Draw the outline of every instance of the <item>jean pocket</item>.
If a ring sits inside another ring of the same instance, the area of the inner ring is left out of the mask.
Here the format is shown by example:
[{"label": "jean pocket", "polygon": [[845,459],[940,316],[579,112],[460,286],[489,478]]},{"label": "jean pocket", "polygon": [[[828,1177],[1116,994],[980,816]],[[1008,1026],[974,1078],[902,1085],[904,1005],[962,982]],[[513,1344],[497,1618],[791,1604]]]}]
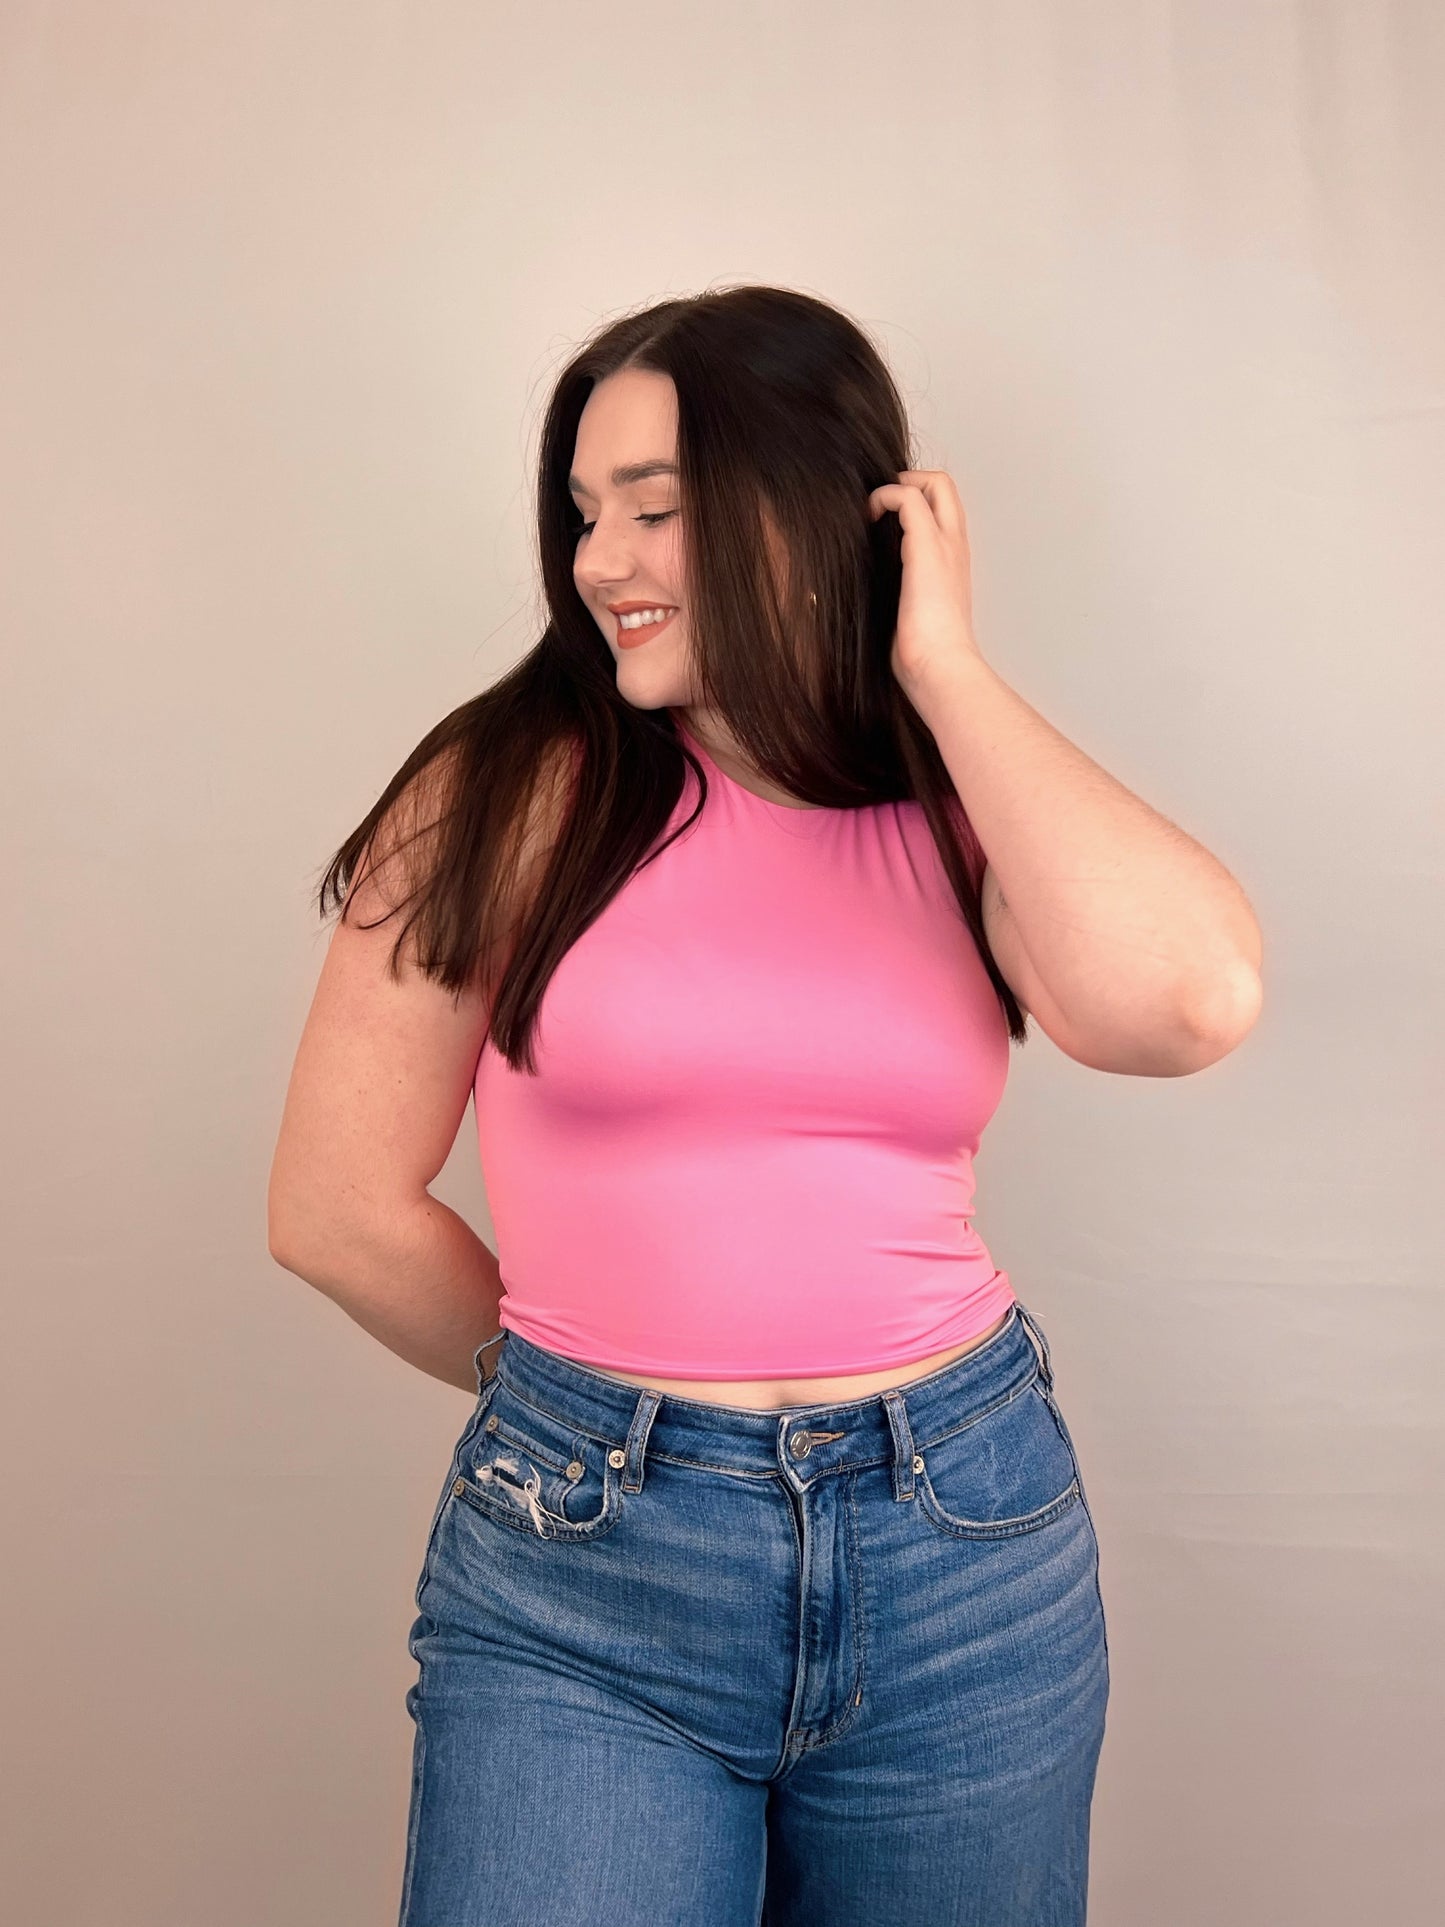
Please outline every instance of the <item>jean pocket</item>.
[{"label": "jean pocket", "polygon": [[479,1429],[496,1390],[497,1380],[493,1378],[485,1383],[454,1447],[445,1482],[435,1504],[428,1533],[421,1571],[414,1592],[415,1603],[420,1610],[422,1592],[430,1574],[440,1521],[453,1495],[458,1469]]},{"label": "jean pocket", "polygon": [[978,1539],[1006,1538],[1035,1531],[1057,1520],[1079,1502],[1080,1484],[1073,1453],[1035,1376],[1025,1387],[933,1442],[916,1446],[916,1491],[922,1512],[943,1534]]},{"label": "jean pocket", "polygon": [[450,1496],[486,1518],[537,1537],[560,1540],[597,1538],[615,1523],[621,1508],[621,1449],[567,1426],[562,1420],[531,1405],[503,1383],[494,1380],[496,1388],[482,1425],[470,1436],[456,1468]]}]

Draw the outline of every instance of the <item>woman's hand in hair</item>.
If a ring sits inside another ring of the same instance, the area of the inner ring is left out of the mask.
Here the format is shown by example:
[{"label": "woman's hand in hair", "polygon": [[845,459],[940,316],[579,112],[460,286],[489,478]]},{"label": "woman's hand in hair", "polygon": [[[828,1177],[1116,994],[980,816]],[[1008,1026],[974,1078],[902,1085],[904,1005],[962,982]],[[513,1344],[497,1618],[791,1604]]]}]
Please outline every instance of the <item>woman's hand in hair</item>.
[{"label": "woman's hand in hair", "polygon": [[892,510],[900,517],[902,576],[898,619],[892,647],[891,668],[907,692],[983,659],[973,634],[970,551],[965,512],[954,480],[943,470],[904,470],[896,481],[873,490],[868,497],[870,520]]}]

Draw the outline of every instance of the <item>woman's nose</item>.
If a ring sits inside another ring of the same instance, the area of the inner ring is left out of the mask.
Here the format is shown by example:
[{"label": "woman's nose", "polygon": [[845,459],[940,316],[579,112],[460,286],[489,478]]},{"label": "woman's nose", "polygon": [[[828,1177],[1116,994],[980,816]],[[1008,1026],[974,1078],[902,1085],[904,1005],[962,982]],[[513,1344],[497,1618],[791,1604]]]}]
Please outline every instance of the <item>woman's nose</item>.
[{"label": "woman's nose", "polygon": [[595,600],[600,598],[604,591],[614,599],[624,597],[628,592],[625,585],[633,579],[634,570],[625,554],[615,553],[600,558],[584,567],[580,566],[574,571],[574,578],[582,592]]},{"label": "woman's nose", "polygon": [[575,571],[579,579],[596,585],[629,578],[632,572],[624,542],[605,535],[599,538],[595,530],[587,539],[585,555],[579,559]]}]

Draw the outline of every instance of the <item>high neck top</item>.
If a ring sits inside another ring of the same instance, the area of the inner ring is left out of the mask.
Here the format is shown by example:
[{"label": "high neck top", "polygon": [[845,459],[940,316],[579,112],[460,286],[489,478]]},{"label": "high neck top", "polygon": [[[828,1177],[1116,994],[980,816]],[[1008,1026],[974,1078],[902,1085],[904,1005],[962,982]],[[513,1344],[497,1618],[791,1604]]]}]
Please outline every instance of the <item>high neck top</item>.
[{"label": "high neck top", "polygon": [[[956,903],[921,805],[910,800],[849,808],[794,806],[759,797],[721,769],[688,728],[678,726],[708,776],[701,817],[633,877],[562,958],[541,999],[534,1076],[512,1070],[488,1039],[473,1081],[479,1149],[504,1288],[499,1323],[537,1344],[599,1369],[708,1380],[838,1375],[903,1365],[967,1341],[1000,1318],[1014,1294],[973,1227],[974,1155],[1007,1081],[1009,1038],[999,999]],[[695,809],[699,788],[689,767],[667,834]]]}]

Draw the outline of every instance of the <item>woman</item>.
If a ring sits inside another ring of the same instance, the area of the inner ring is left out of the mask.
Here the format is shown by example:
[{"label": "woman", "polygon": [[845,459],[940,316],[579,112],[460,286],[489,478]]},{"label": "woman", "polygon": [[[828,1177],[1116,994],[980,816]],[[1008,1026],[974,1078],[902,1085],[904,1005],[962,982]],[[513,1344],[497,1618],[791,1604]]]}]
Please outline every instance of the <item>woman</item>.
[{"label": "woman", "polygon": [[[670,301],[605,327],[562,371],[543,426],[538,515],[548,628],[523,662],[429,733],[334,859],[320,893],[345,899],[289,1088],[271,1188],[272,1250],[403,1358],[476,1396],[435,1509],[415,1601],[414,1771],[400,1927],[562,1927],[574,1923],[771,1927],[1057,1927],[1085,1920],[1089,1815],[1109,1685],[1096,1541],[1045,1338],[972,1226],[973,1160],[1030,1009],[1064,1049],[1107,1068],[1174,1075],[1221,1056],[1248,1024],[1196,974],[1160,974],[1161,938],[1119,983],[1131,1023],[1060,1000],[1099,953],[1045,930],[1062,904],[1030,856],[1100,830],[1077,765],[1056,777],[1066,822],[1020,830],[1013,776],[986,746],[1007,740],[1036,775],[1045,724],[984,667],[971,638],[963,513],[947,476],[912,468],[905,412],[877,350],[837,309],[791,291],[746,287]],[[1251,938],[1214,860],[1196,847],[1189,905],[1165,934],[1227,985]],[[426,1189],[450,1151],[470,1092],[500,1258]],[[1181,866],[1179,834],[1131,798],[1130,850],[1157,906],[1163,849]],[[1051,969],[1030,958],[985,857],[989,824]]]}]

